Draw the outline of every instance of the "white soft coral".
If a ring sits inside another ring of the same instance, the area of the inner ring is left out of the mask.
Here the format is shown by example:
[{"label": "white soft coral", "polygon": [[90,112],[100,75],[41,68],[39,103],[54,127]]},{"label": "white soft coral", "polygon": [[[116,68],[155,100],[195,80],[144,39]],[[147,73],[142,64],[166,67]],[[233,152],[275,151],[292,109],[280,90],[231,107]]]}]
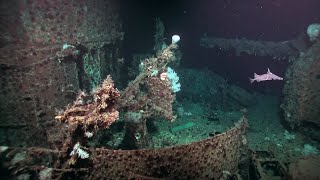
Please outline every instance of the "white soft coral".
[{"label": "white soft coral", "polygon": [[85,159],[89,157],[89,154],[85,151],[81,149],[80,144],[78,141],[74,146],[72,152],[71,151],[70,156],[72,156],[76,155],[82,159]]},{"label": "white soft coral", "polygon": [[172,68],[168,67],[167,70],[167,76],[170,81],[171,85],[171,90],[175,93],[179,91],[180,91],[181,86],[179,82],[179,78],[177,74]]},{"label": "white soft coral", "polygon": [[320,37],[320,24],[318,23],[313,23],[315,24],[310,24],[307,29],[307,33],[309,37],[309,40],[312,42],[316,41],[318,39],[319,41]]}]

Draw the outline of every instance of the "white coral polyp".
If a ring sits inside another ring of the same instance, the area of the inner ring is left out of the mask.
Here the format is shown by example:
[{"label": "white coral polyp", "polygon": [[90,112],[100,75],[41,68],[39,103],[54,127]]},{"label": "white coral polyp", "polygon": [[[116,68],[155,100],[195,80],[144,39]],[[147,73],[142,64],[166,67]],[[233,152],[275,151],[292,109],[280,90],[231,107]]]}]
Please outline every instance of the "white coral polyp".
[{"label": "white coral polyp", "polygon": [[89,157],[89,154],[85,151],[81,149],[79,142],[74,145],[73,150],[70,154],[70,156],[72,156],[76,155],[82,159],[85,159]]}]

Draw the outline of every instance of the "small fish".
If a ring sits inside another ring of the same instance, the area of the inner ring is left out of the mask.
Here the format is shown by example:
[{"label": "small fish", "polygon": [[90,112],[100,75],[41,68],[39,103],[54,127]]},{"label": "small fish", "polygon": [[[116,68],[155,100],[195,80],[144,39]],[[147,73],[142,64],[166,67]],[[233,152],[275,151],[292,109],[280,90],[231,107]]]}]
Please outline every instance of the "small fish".
[{"label": "small fish", "polygon": [[255,73],[254,72],[254,77],[253,79],[249,78],[250,82],[253,83],[254,81],[261,82],[259,81],[275,80],[283,80],[283,78],[276,75],[272,73],[269,69],[268,67],[268,70],[266,74],[258,75]]}]

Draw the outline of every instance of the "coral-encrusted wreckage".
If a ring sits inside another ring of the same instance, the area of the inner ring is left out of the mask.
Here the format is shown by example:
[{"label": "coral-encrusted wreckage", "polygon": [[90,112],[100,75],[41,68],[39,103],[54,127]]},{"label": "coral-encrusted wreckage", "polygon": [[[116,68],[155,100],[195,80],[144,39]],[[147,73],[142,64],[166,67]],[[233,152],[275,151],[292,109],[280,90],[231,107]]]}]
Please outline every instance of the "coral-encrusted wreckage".
[{"label": "coral-encrusted wreckage", "polygon": [[[163,44],[163,25],[157,18],[157,30],[155,47],[156,55],[146,57],[140,62],[139,71],[131,82],[121,90],[117,89],[124,60],[120,52],[120,45],[123,40],[124,35],[115,0],[79,0],[75,1],[63,0],[32,0],[24,1],[15,0],[1,3],[1,15],[0,52],[0,176],[6,178],[13,176],[19,179],[187,179],[248,179],[250,161],[256,163],[256,177],[264,177],[261,163],[275,163],[261,158],[255,153],[250,154],[245,134],[248,126],[245,110],[235,125],[226,131],[203,140],[182,145],[165,147],[154,149],[148,133],[147,122],[161,117],[171,122],[177,118],[172,110],[176,96],[168,75],[168,64],[178,60],[181,56],[176,42],[167,46]],[[315,43],[312,47],[297,59],[291,67],[286,76],[293,80],[286,84],[283,109],[286,116],[285,120],[293,127],[300,126],[304,122],[319,124],[319,119],[305,118],[318,116],[320,111],[310,111],[310,106],[319,107],[319,99],[313,97],[320,87],[307,78],[320,79],[316,71],[319,66],[319,44]],[[265,55],[274,55],[276,59],[288,58],[293,60],[298,54],[296,46],[288,46],[288,44],[264,43],[242,40],[205,39],[202,40],[202,45],[208,47],[222,46],[226,48],[231,48],[245,42],[246,46],[238,50],[239,55],[243,52]],[[112,149],[90,145],[89,139],[112,127],[119,119],[123,119],[124,125],[126,149]],[[292,176],[301,177],[294,169],[303,169],[301,165],[310,159],[305,159],[291,166]],[[251,100],[236,94],[238,101],[252,104]],[[299,96],[299,101],[292,102],[293,96]],[[284,172],[279,178],[286,177]],[[270,46],[269,52],[264,46]],[[299,65],[303,61],[307,66]],[[307,87],[298,85],[305,83]],[[287,171],[282,167],[281,172]],[[316,133],[313,137],[319,137]]]},{"label": "coral-encrusted wreckage", "polygon": [[[166,73],[168,64],[176,59],[178,45],[174,43],[158,51],[156,56],[147,58],[143,61],[139,74],[122,92],[117,89],[113,81],[119,79],[120,68],[123,61],[117,45],[123,40],[123,34],[114,1],[90,0],[69,1],[59,0],[53,1],[39,0],[19,1],[2,2],[3,12],[9,19],[1,17],[1,23],[6,25],[1,34],[1,77],[1,132],[1,144],[8,146],[1,146],[1,175],[33,179],[101,179],[160,178],[190,179],[201,178],[217,178],[230,174],[238,174],[238,165],[246,162],[247,143],[245,137],[247,122],[245,116],[232,128],[226,132],[205,140],[184,145],[157,149],[147,149],[151,146],[146,126],[147,119],[161,117],[170,121],[176,120],[171,107],[176,98]],[[96,148],[88,146],[88,139],[112,125],[120,116],[120,112],[124,112],[126,138],[132,141],[126,142],[133,150],[113,150],[105,148]]]},{"label": "coral-encrusted wreckage", "polygon": [[56,114],[56,109],[62,109],[73,100],[80,89],[88,92],[99,84],[108,74],[112,74],[114,81],[119,75],[118,65],[119,54],[119,47],[115,45],[120,43],[124,36],[118,16],[115,10],[114,1],[92,1],[80,0],[75,2],[71,1],[57,0],[53,1],[43,0],[15,1],[1,1],[1,10],[4,14],[1,18],[1,45],[0,72],[1,86],[0,90],[1,108],[1,127],[6,128],[1,131],[2,143],[14,146],[35,146],[59,148],[64,138],[62,131],[67,131],[64,125],[51,121]]},{"label": "coral-encrusted wreckage", "polygon": [[68,127],[74,131],[75,128],[80,125],[83,126],[82,129],[86,132],[96,132],[99,128],[103,129],[107,128],[114,122],[119,119],[119,112],[115,109],[116,101],[120,96],[120,92],[115,88],[112,80],[109,75],[103,82],[101,86],[97,88],[93,94],[93,100],[89,101],[92,103],[85,102],[85,98],[89,96],[84,92],[80,92],[77,97],[75,102],[71,105],[67,107],[66,111],[59,115],[54,118],[56,119],[68,123]]},{"label": "coral-encrusted wreckage", "polygon": [[8,159],[15,159],[15,157],[23,156],[24,160],[14,161],[12,167],[16,174],[22,174],[28,172],[36,176],[42,172],[50,170],[49,174],[51,178],[76,177],[83,179],[122,179],[139,178],[144,177],[145,179],[154,177],[176,179],[209,179],[221,177],[224,171],[228,171],[229,173],[236,174],[238,170],[238,165],[245,165],[248,159],[245,158],[246,148],[246,141],[244,133],[247,126],[246,119],[242,119],[235,127],[226,132],[215,137],[185,145],[156,149],[130,150],[113,150],[101,148],[84,148],[90,154],[88,159],[79,159],[78,166],[61,167],[61,160],[60,156],[66,152],[61,151],[37,148],[22,148],[8,149],[6,155]]},{"label": "coral-encrusted wreckage", "polygon": [[320,79],[320,75],[319,71],[320,67],[320,40],[310,47],[307,51],[297,58],[297,60],[293,62],[292,66],[288,69],[286,73],[286,77],[291,80],[286,82],[283,92],[286,96],[284,96],[284,101],[282,106],[283,110],[283,114],[285,122],[293,129],[299,129],[303,133],[317,140],[320,140],[320,99],[319,95],[320,89],[320,83],[318,82]]},{"label": "coral-encrusted wreckage", "polygon": [[[88,99],[88,95],[84,92],[80,92],[77,97],[75,102],[71,105],[67,106],[67,109],[63,112],[55,117],[55,119],[67,123],[68,125],[69,138],[65,142],[64,146],[66,150],[70,145],[74,146],[80,142],[82,142],[83,137],[91,137],[100,129],[104,129],[109,128],[110,125],[119,119],[119,112],[115,108],[117,100],[120,96],[120,92],[115,88],[112,80],[110,76],[109,76],[103,81],[102,85],[95,90],[92,95],[92,99],[85,101]],[[71,162],[73,164],[75,160],[73,158]]]}]

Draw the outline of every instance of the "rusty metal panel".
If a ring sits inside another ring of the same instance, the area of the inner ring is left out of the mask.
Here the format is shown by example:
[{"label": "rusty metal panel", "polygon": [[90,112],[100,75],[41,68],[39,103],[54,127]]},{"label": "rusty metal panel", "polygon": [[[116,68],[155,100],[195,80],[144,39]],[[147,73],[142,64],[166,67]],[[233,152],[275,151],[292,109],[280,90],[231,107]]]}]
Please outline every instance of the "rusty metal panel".
[{"label": "rusty metal panel", "polygon": [[[78,166],[65,168],[67,163],[61,159],[61,154],[66,153],[61,151],[41,148],[10,148],[2,154],[6,167],[10,169],[13,176],[17,176],[25,174],[31,174],[35,177],[39,177],[44,170],[50,169],[51,173],[47,174],[47,179],[63,179],[67,178],[86,179],[140,179],[159,179],[221,179],[224,173],[232,175],[237,175],[239,168],[239,164],[244,163],[248,157],[247,141],[244,134],[247,128],[247,120],[241,117],[241,120],[231,129],[219,135],[200,141],[184,145],[155,149],[125,150],[115,150],[103,148],[86,148],[85,150],[90,154],[89,158],[80,160]],[[21,157],[18,162],[14,161],[17,156]]]},{"label": "rusty metal panel", "polygon": [[[0,140],[3,145],[24,146],[32,145],[43,146],[57,146],[63,138],[61,135],[64,130],[63,126],[54,121],[55,110],[64,107],[74,98],[79,88],[91,87],[91,84],[84,84],[84,79],[91,79],[90,75],[83,67],[84,58],[89,54],[96,58],[93,67],[103,72],[101,65],[105,60],[104,54],[107,46],[122,40],[121,24],[115,10],[114,1],[110,0],[79,0],[75,1],[65,0],[13,0],[13,1],[1,1],[0,28],[0,104],[1,109],[0,134],[4,136]],[[72,49],[65,49],[64,45],[71,45]],[[105,74],[101,73],[99,79],[103,79]]]}]

